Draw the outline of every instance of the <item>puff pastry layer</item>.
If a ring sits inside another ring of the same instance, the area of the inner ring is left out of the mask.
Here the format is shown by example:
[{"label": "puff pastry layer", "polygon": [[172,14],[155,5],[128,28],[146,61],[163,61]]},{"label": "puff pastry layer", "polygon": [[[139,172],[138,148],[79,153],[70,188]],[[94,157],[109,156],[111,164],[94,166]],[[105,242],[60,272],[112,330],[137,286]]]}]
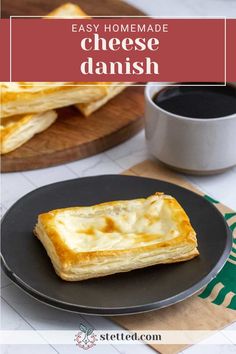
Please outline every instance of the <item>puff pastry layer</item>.
[{"label": "puff pastry layer", "polygon": [[[1,108],[1,114],[2,118],[25,113],[36,113],[66,106],[79,103],[87,103],[103,98],[108,92],[107,83],[72,82],[58,82],[54,83],[46,82],[12,82],[10,83],[1,83],[1,90],[2,101]],[[71,3],[66,3],[48,14],[49,17],[45,17],[45,19],[59,18],[82,17],[89,17],[79,6]],[[68,86],[70,85],[78,85],[76,86]],[[93,86],[86,86],[91,84]]]},{"label": "puff pastry layer", "polygon": [[184,210],[174,198],[160,193],[157,193],[145,199],[109,202],[89,207],[75,207],[55,210],[39,215],[37,224],[35,228],[35,233],[45,248],[52,262],[56,272],[63,280],[74,281],[104,276],[115,273],[124,272],[157,264],[178,262],[188,260],[198,255],[196,235]]},{"label": "puff pastry layer", "polygon": [[[92,114],[92,113],[100,108],[113,98],[123,91],[126,87],[127,87],[132,83],[128,83],[122,82],[123,83],[114,82],[110,83],[107,87],[107,94],[103,97],[97,100],[88,103],[84,103],[78,104],[76,106],[83,114],[84,116],[88,116]],[[118,85],[123,85],[121,86],[116,86]]]},{"label": "puff pastry layer", "polygon": [[[58,17],[62,18],[63,17],[68,18],[72,17],[73,18],[78,16],[79,17],[89,17],[79,6],[72,3],[65,3],[54,10],[47,15],[47,16]],[[47,18],[46,15],[45,18]]]},{"label": "puff pastry layer", "polygon": [[[29,111],[29,109],[24,109],[24,106],[18,111],[17,107],[11,107],[9,112],[4,112],[1,105],[1,122],[0,126],[1,132],[1,139],[0,154],[4,154],[14,150],[32,138],[36,134],[46,130],[56,119],[57,115],[55,111],[49,111],[41,113],[29,113],[13,115],[9,117],[15,110],[15,112]],[[12,105],[14,100],[17,102],[22,104],[22,100],[27,102],[27,99],[33,100],[35,104],[40,104],[40,111],[45,107],[50,107],[48,102],[42,106],[39,99],[44,100],[42,89],[47,89],[47,86],[43,87],[37,89],[36,85],[41,85],[41,83],[25,83],[6,83],[1,85],[1,98],[7,106],[8,98]],[[63,17],[67,18],[72,17],[88,16],[80,9],[80,7],[71,3],[66,3],[48,14],[49,18]],[[58,96],[54,98],[61,102],[59,103],[65,105]],[[56,86],[62,86],[66,83],[57,83]],[[107,89],[103,87],[104,95]],[[95,97],[100,97],[100,95],[95,94]],[[54,101],[51,106],[51,107],[55,106]],[[37,106],[34,110],[32,107],[32,111],[37,110]],[[72,95],[67,99],[72,99]],[[51,92],[47,91],[45,92],[49,93]],[[51,85],[56,85],[52,83]]]},{"label": "puff pastry layer", "polygon": [[[1,112],[2,118],[27,113],[37,113],[74,104],[79,103],[91,102],[93,100],[99,99],[107,94],[107,83],[93,83],[93,86],[85,86],[92,83],[70,83],[60,82],[52,83],[22,82],[12,82],[10,83],[1,83],[1,99],[2,97]],[[67,86],[74,84],[78,85],[80,86]]]},{"label": "puff pastry layer", "polygon": [[7,118],[1,121],[0,130],[1,135],[0,154],[5,154],[10,152],[22,145],[33,137],[34,135],[43,131],[53,124],[57,118],[57,114],[54,110],[36,114],[19,115]]}]

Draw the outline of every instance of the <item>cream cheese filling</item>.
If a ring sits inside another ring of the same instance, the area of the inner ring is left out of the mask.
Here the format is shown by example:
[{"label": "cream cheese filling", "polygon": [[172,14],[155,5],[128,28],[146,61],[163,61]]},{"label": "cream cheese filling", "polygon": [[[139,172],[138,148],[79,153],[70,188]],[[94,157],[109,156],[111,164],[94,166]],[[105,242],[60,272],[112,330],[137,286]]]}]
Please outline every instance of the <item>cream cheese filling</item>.
[{"label": "cream cheese filling", "polygon": [[180,234],[176,221],[173,218],[170,208],[165,203],[162,198],[155,200],[149,200],[145,202],[138,201],[134,204],[129,203],[123,208],[108,208],[104,211],[89,211],[91,213],[67,211],[58,214],[55,219],[55,225],[62,239],[68,247],[76,252],[87,252],[111,250],[118,250],[129,249],[151,245],[172,239],[179,236]]}]

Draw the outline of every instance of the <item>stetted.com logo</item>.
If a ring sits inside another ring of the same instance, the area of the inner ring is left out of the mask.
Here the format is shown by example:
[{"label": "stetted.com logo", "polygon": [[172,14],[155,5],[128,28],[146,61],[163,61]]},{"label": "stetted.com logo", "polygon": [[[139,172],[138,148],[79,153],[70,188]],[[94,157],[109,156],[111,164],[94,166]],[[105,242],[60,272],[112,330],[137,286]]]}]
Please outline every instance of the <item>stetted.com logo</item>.
[{"label": "stetted.com logo", "polygon": [[96,335],[93,333],[93,329],[91,327],[87,326],[84,324],[80,324],[80,328],[79,326],[80,331],[77,333],[75,337],[76,345],[85,350],[87,350],[95,346],[96,339]]}]

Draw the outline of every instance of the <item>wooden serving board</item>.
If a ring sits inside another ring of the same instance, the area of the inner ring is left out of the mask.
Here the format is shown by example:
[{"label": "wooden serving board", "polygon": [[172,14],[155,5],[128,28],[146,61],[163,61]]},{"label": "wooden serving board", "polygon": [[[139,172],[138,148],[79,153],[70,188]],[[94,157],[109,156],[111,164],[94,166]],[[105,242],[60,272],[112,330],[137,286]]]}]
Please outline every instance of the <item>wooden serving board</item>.
[{"label": "wooden serving board", "polygon": [[[81,115],[77,109],[73,106],[68,107],[58,110],[59,117],[53,125],[45,131],[37,135],[24,145],[12,152],[2,156],[1,163],[1,172],[11,172],[29,170],[47,167],[81,159],[96,154],[121,143],[133,136],[143,128],[143,116],[144,106],[143,87],[134,86],[126,89],[100,109],[87,118]],[[2,0],[2,17],[6,18],[12,15],[45,15],[58,6],[69,1],[65,0],[24,0],[18,1],[6,0]],[[91,15],[125,15],[134,16],[143,15],[142,12],[127,4],[119,0],[72,0],[71,2],[79,5],[87,13]]]}]

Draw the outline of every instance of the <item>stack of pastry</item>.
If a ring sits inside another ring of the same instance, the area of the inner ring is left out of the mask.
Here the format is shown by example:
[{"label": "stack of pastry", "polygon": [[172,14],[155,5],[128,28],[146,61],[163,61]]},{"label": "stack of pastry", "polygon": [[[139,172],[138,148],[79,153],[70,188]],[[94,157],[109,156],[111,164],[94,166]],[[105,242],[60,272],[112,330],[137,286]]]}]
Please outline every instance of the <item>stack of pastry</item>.
[{"label": "stack of pastry", "polygon": [[[0,154],[6,154],[16,149],[30,139],[36,134],[42,132],[55,122],[57,118],[57,113],[55,109],[71,105],[75,105],[81,112],[84,116],[88,116],[98,109],[128,86],[128,83],[123,83],[121,87],[116,82],[110,83],[60,82],[53,83],[47,82],[42,82],[38,83],[32,82],[10,82],[1,84],[1,120],[0,124],[1,134]],[[81,17],[88,16],[76,5],[68,3],[61,6],[50,13],[47,18],[60,18]]]}]

